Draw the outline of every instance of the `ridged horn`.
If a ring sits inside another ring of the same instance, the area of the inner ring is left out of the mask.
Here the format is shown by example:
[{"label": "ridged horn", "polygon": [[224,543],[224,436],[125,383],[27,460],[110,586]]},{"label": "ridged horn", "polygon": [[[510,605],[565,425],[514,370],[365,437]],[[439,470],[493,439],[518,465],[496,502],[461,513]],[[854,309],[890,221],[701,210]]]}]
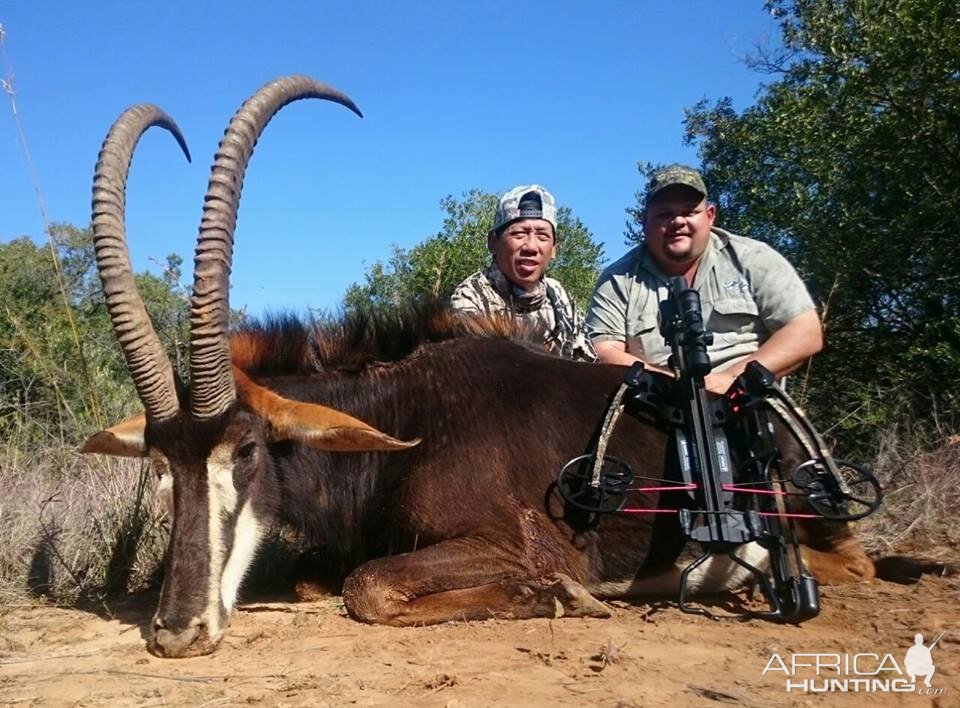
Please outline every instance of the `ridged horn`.
[{"label": "ridged horn", "polygon": [[205,198],[195,257],[194,284],[191,300],[190,368],[191,374],[191,412],[196,418],[211,419],[223,413],[236,398],[228,344],[229,276],[232,264],[233,238],[245,172],[257,140],[273,116],[288,103],[305,98],[320,98],[341,104],[362,117],[360,111],[348,97],[335,89],[305,76],[292,76],[278,79],[264,86],[245,102],[231,120],[216,153]]},{"label": "ridged horn", "polygon": [[134,151],[141,136],[152,126],[162,127],[174,136],[189,161],[190,155],[186,142],[178,126],[164,111],[151,104],[138,104],[124,111],[109,130],[99,154],[93,182],[92,221],[97,266],[113,330],[120,344],[127,366],[148,416],[161,421],[172,418],[179,410],[173,369],[149,318],[135,283],[125,236],[125,187]]}]

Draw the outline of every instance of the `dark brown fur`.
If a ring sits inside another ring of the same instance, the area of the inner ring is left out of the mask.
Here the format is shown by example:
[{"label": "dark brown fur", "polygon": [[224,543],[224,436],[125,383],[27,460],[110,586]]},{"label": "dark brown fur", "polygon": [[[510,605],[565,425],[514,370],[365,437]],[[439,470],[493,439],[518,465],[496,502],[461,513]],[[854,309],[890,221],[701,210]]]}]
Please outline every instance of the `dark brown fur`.
[{"label": "dark brown fur", "polygon": [[[412,624],[467,617],[552,615],[557,601],[570,613],[600,611],[577,591],[578,583],[626,582],[640,574],[652,574],[671,566],[684,544],[674,519],[667,517],[609,515],[595,522],[565,507],[554,488],[555,473],[567,460],[590,450],[609,399],[622,380],[623,368],[570,362],[537,352],[503,322],[466,321],[437,312],[419,311],[404,317],[366,317],[316,327],[286,318],[248,329],[235,338],[236,362],[265,385],[288,397],[317,402],[347,412],[399,437],[424,439],[416,449],[391,453],[323,453],[290,444],[272,445],[265,483],[257,484],[259,508],[296,528],[318,547],[317,555],[327,567],[347,577],[343,591],[349,613],[364,621]],[[637,472],[654,478],[665,474],[666,435],[628,417],[614,436],[608,453],[626,460]],[[844,524],[801,526],[803,538],[821,548],[850,550],[851,534]],[[636,502],[655,507],[660,501],[654,492]],[[856,561],[870,563],[855,541]]]}]

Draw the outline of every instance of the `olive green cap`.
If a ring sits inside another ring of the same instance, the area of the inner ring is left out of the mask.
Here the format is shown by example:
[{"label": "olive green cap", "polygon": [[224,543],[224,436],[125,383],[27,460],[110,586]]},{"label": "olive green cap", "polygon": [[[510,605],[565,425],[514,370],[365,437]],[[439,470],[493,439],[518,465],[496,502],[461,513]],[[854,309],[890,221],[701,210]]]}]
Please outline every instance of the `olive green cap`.
[{"label": "olive green cap", "polygon": [[679,164],[672,164],[655,170],[651,175],[647,187],[645,204],[649,205],[656,195],[670,187],[677,186],[685,186],[693,189],[705,197],[707,196],[707,190],[704,182],[699,172],[691,167]]}]

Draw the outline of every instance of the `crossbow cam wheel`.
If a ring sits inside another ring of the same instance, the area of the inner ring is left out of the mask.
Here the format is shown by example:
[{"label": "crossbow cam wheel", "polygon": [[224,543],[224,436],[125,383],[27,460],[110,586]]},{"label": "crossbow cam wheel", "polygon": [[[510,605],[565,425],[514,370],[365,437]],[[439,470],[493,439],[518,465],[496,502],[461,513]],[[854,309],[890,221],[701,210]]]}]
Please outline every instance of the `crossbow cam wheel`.
[{"label": "crossbow cam wheel", "polygon": [[596,457],[593,453],[576,457],[567,462],[558,473],[557,483],[560,494],[566,502],[579,509],[595,513],[611,513],[621,510],[635,475],[628,465],[619,459],[611,457],[604,457],[597,485],[592,483]]},{"label": "crossbow cam wheel", "polygon": [[814,459],[801,464],[794,470],[793,483],[806,494],[808,504],[820,515],[830,520],[851,521],[861,519],[872,513],[879,507],[882,500],[882,490],[878,480],[869,470],[861,465],[843,460],[834,460],[842,479],[842,483],[826,470],[822,462]]}]

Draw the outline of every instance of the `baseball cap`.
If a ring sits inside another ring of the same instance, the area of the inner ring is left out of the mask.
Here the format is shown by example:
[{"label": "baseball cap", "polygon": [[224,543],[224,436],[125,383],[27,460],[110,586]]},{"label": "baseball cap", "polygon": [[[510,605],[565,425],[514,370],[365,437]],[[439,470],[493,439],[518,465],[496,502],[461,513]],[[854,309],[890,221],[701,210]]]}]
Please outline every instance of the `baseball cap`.
[{"label": "baseball cap", "polygon": [[657,194],[672,186],[685,186],[693,189],[705,197],[707,196],[707,190],[704,182],[699,172],[691,167],[679,164],[672,164],[656,170],[652,173],[648,182],[645,203],[649,204]]},{"label": "baseball cap", "polygon": [[492,230],[496,231],[508,224],[519,219],[530,218],[542,219],[547,221],[552,225],[555,236],[557,231],[557,213],[555,200],[552,194],[539,184],[517,186],[502,195],[495,213]]}]

